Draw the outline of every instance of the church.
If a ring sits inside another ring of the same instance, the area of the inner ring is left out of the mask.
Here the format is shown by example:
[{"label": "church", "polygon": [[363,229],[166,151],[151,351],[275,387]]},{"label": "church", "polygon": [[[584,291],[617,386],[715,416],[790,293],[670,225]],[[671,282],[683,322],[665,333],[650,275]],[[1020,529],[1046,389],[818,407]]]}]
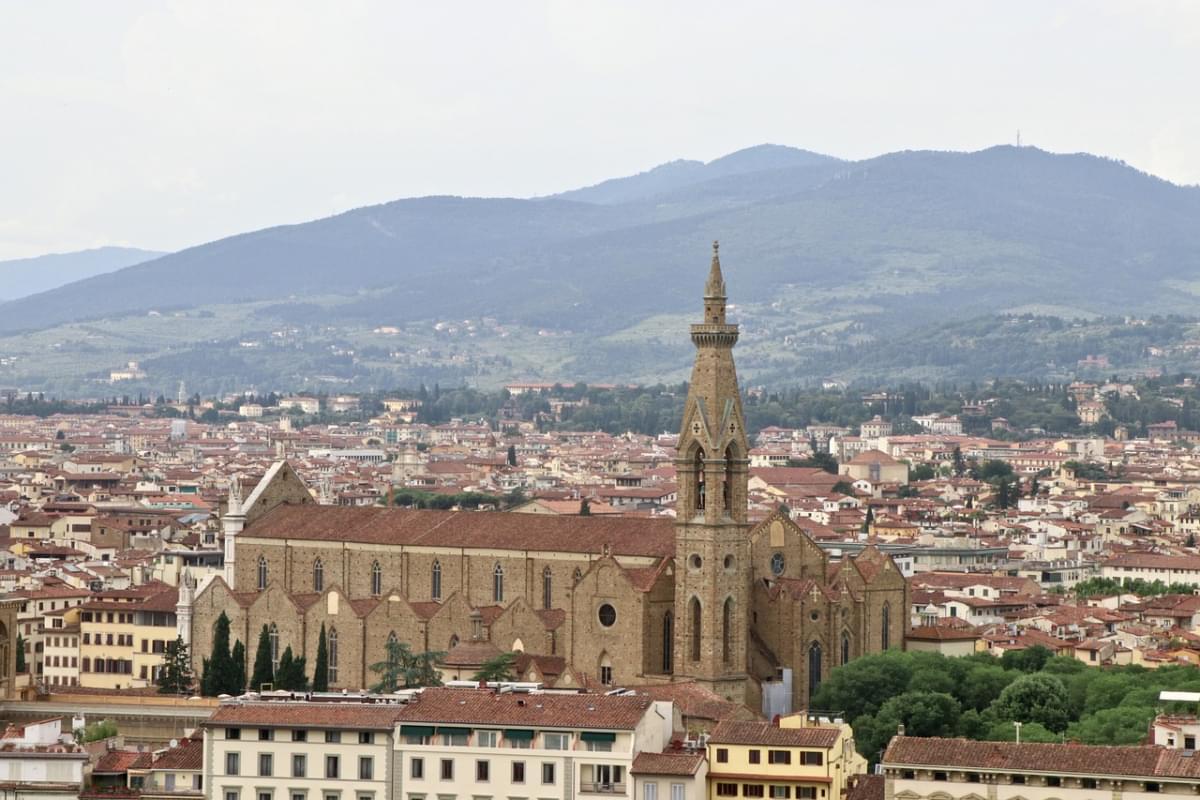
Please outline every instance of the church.
[{"label": "church", "polygon": [[835,558],[821,549],[796,522],[779,512],[752,524],[748,517],[749,448],[733,354],[740,331],[726,319],[726,287],[715,242],[703,299],[703,321],[690,327],[696,352],[675,460],[679,489],[674,520],[607,516],[557,516],[319,505],[286,461],[277,463],[245,500],[233,494],[224,518],[225,577],[181,589],[178,618],[196,663],[210,651],[215,620],[223,610],[232,620],[232,634],[253,649],[263,624],[268,626],[274,659],[288,646],[313,666],[321,626],[327,631],[330,688],[361,689],[378,681],[369,665],[383,661],[388,640],[407,643],[413,651],[446,651],[445,665],[477,663],[479,654],[519,651],[520,678],[561,686],[597,685],[624,686],[691,680],[759,712],[802,709],[831,669],[863,654],[904,646],[909,586],[891,558],[868,546],[856,557]]}]

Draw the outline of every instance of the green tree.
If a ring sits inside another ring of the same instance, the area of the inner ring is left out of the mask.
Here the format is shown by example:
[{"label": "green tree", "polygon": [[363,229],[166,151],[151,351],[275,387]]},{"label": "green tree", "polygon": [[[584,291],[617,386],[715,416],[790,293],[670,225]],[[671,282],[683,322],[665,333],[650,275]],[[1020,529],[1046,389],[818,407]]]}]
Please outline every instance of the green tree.
[{"label": "green tree", "polygon": [[1138,707],[1121,706],[1101,709],[1070,725],[1067,730],[1068,737],[1089,744],[1120,745],[1131,745],[1143,743],[1150,723],[1155,717],[1155,709],[1151,707]]},{"label": "green tree", "polygon": [[271,644],[269,628],[265,623],[261,629],[256,648],[255,660],[249,687],[253,691],[259,691],[265,684],[274,686],[275,680],[271,656]]},{"label": "green tree", "polygon": [[483,663],[472,679],[481,682],[500,682],[513,680],[513,672],[516,656],[515,652],[504,652]]},{"label": "green tree", "polygon": [[243,690],[238,686],[238,670],[234,662],[230,648],[230,621],[223,611],[218,617],[215,626],[211,653],[209,657],[204,659],[201,683],[201,693],[206,696],[217,696],[222,694],[237,695]]},{"label": "green tree", "polygon": [[328,677],[328,656],[325,626],[323,622],[319,632],[319,637],[312,681],[313,692],[325,692],[329,690]]},{"label": "green tree", "polygon": [[405,670],[411,662],[412,654],[408,645],[390,637],[385,644],[385,660],[369,665],[369,669],[379,675],[379,680],[370,690],[376,693],[387,693],[394,692],[405,684]]},{"label": "green tree", "polygon": [[308,690],[308,680],[306,676],[305,658],[294,658],[290,644],[284,650],[280,657],[279,665],[275,675],[275,688],[288,691],[303,692]]},{"label": "green tree", "polygon": [[245,647],[241,641],[237,640],[234,644],[231,653],[231,657],[233,668],[233,683],[234,691],[228,692],[231,694],[240,695],[246,691],[247,682],[246,659],[246,652]]},{"label": "green tree", "polygon": [[966,464],[961,451],[960,447],[956,445],[953,451],[952,455],[954,475],[960,477],[966,472]]},{"label": "green tree", "polygon": [[846,480],[839,480],[831,487],[831,491],[837,493],[849,496],[855,496],[855,491],[851,482]]},{"label": "green tree", "polygon": [[1000,509],[1007,509],[1011,503],[1011,487],[1008,479],[1001,479],[997,487],[996,494],[996,506]]},{"label": "green tree", "polygon": [[518,465],[515,444],[510,444],[507,451],[507,465],[510,467],[515,467]]},{"label": "green tree", "polygon": [[933,479],[937,476],[934,469],[931,465],[925,464],[920,464],[910,468],[909,473],[909,481],[924,481]]},{"label": "green tree", "polygon": [[1070,720],[1067,691],[1062,681],[1056,676],[1042,673],[1023,675],[1004,689],[992,707],[998,719],[1004,721],[1035,722],[1054,732],[1065,731]]},{"label": "green tree", "polygon": [[188,644],[183,641],[182,636],[177,636],[176,640],[170,642],[166,645],[162,667],[160,669],[157,681],[158,692],[164,694],[184,694],[190,692],[193,681]]},{"label": "green tree", "polygon": [[16,650],[16,673],[24,673],[26,670],[25,647],[25,641],[22,635],[18,633],[15,644]]},{"label": "green tree", "polygon": [[1006,669],[1016,669],[1023,672],[1032,673],[1040,671],[1053,654],[1048,648],[1040,645],[1019,650],[1010,650],[1005,652],[1001,659],[1001,665]]},{"label": "green tree", "polygon": [[76,740],[81,743],[88,743],[103,740],[118,735],[118,729],[116,723],[110,720],[106,719],[100,721],[94,722],[87,725],[83,728],[78,729],[74,732]]}]

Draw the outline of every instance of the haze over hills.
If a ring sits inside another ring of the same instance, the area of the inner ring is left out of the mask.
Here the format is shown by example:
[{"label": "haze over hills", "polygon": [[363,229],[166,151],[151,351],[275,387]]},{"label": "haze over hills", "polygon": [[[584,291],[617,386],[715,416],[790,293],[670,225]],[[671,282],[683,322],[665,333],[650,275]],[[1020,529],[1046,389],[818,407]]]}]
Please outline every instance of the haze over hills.
[{"label": "haze over hills", "polygon": [[23,259],[0,261],[0,300],[12,300],[48,290],[89,277],[106,273],[152,259],[163,254],[155,251],[121,247],[101,247],[72,253],[52,254]]},{"label": "haze over hills", "polygon": [[[399,385],[436,376],[494,382],[533,376],[555,379],[616,380],[675,374],[688,365],[686,322],[695,316],[712,238],[720,239],[731,295],[745,328],[740,365],[750,374],[770,380],[795,380],[854,370],[839,360],[852,348],[910,333],[920,325],[1023,309],[1066,315],[1192,313],[1200,281],[1200,188],[1175,186],[1109,159],[1002,146],[974,153],[900,152],[854,163],[787,147],[764,145],[709,162],[672,162],[644,173],[536,200],[418,197],[355,210],[326,219],[241,234],[0,305],[0,332],[48,332],[0,340],[10,350],[87,336],[85,349],[116,343],[112,357],[159,358],[162,378],[222,369],[230,380],[284,381],[324,370],[353,385]],[[190,318],[219,303],[227,340],[213,339],[212,325],[151,333],[128,321],[151,310]],[[295,359],[304,348],[351,353],[345,363]],[[298,342],[285,355],[252,343]],[[450,328],[468,338],[456,345]],[[383,326],[389,339],[370,335]]]}]

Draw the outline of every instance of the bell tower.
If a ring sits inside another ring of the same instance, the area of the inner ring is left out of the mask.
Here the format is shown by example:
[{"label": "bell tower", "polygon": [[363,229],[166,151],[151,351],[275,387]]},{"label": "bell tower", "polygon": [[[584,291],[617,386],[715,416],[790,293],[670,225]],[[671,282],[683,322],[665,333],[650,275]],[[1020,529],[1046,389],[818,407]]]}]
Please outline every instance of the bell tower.
[{"label": "bell tower", "polygon": [[732,350],[738,338],[738,326],[726,322],[726,289],[719,258],[718,243],[714,241],[712,261],[704,293],[704,322],[690,326],[696,352],[675,460],[678,483],[676,511],[675,598],[673,660],[675,673],[690,676],[720,695],[736,702],[746,702],[751,577],[747,511],[748,443]]}]

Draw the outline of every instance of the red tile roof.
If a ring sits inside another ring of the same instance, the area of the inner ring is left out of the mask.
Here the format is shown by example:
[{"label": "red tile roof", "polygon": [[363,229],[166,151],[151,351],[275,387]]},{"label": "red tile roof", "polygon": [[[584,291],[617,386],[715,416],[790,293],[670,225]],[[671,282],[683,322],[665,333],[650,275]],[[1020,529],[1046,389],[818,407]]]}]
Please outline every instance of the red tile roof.
[{"label": "red tile roof", "polygon": [[404,707],[396,705],[331,702],[284,702],[272,701],[223,704],[202,724],[207,727],[227,727],[231,726],[295,728],[304,727],[339,729],[385,730],[394,727]]},{"label": "red tile roof", "polygon": [[725,721],[718,724],[711,734],[709,741],[714,744],[760,745],[767,746],[820,748],[828,748],[833,746],[841,733],[839,729],[829,727],[780,728],[768,722],[759,722]]},{"label": "red tile roof", "polygon": [[653,753],[643,751],[636,756],[630,770],[631,774],[687,776],[695,775],[705,757],[702,752],[688,753]]},{"label": "red tile roof", "polygon": [[422,692],[415,701],[400,710],[399,721],[404,722],[464,724],[473,725],[615,730],[633,730],[650,707],[650,699],[643,696],[614,696],[579,694],[497,694],[488,690],[432,688]]}]

